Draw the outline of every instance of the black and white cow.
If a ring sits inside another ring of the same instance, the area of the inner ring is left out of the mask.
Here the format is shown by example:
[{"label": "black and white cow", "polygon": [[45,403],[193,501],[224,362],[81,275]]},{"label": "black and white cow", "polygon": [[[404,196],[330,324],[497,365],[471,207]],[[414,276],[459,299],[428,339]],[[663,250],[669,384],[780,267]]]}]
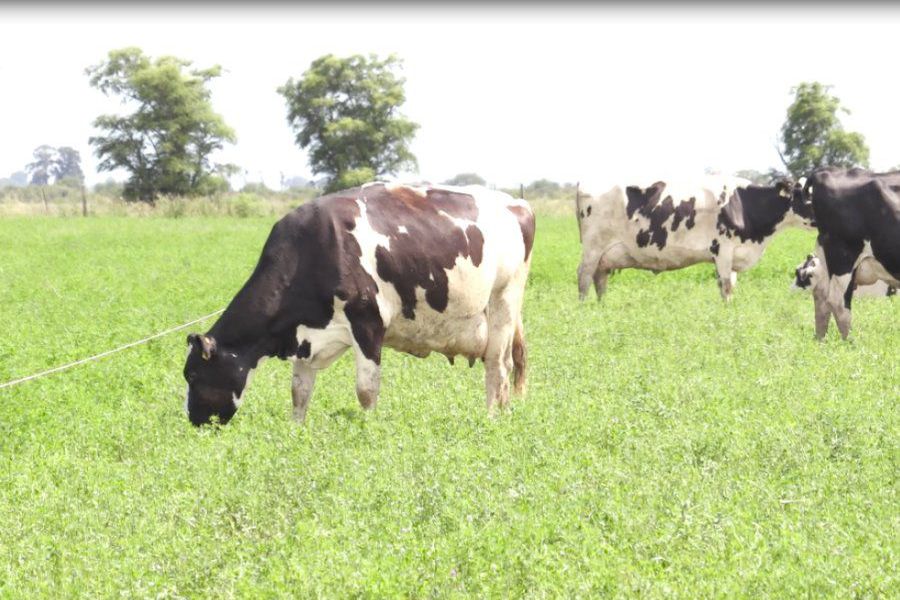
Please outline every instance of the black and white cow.
[{"label": "black and white cow", "polygon": [[828,167],[816,171],[809,176],[803,189],[804,198],[811,200],[814,209],[818,231],[816,254],[824,259],[827,281],[814,292],[816,336],[820,339],[825,337],[832,314],[843,338],[847,338],[851,325],[851,302],[856,284],[873,282],[879,280],[896,287],[900,286],[900,172],[876,173],[862,169],[842,169]]},{"label": "black and white cow", "polygon": [[658,181],[647,187],[617,185],[597,196],[579,194],[576,205],[582,244],[582,259],[578,269],[579,297],[584,300],[592,281],[599,299],[605,292],[609,271],[623,268],[640,268],[658,272],[677,269],[704,262],[714,262],[722,298],[729,300],[736,281],[736,274],[755,265],[775,233],[788,226],[812,227],[811,207],[802,199],[799,187],[786,179],[770,186],[751,185],[749,181],[739,178],[710,176],[689,184]]},{"label": "black and white cow", "polygon": [[[868,258],[861,261],[853,281],[853,297],[891,297],[897,295],[897,287],[880,280],[875,276],[874,259]],[[825,288],[821,287],[827,285],[828,279],[827,271],[823,261],[813,254],[809,254],[804,262],[800,263],[795,270],[795,278],[791,288],[797,291],[809,291],[815,293],[825,293]]]},{"label": "black and white cow", "polygon": [[356,391],[363,408],[374,407],[379,393],[383,346],[423,357],[433,351],[443,353],[452,361],[457,354],[484,361],[488,413],[508,404],[511,375],[516,393],[525,391],[526,351],[521,308],[535,231],[534,215],[527,202],[476,185],[462,188],[374,183],[320,197],[294,210],[273,226],[254,272],[207,334],[188,336],[189,352],[183,373],[188,383],[186,409],[193,424],[207,423],[214,414],[224,423],[237,411],[250,374],[262,358],[274,356],[294,362],[292,390],[295,419],[304,420],[317,371],[328,366],[349,347],[353,349],[356,365]]}]

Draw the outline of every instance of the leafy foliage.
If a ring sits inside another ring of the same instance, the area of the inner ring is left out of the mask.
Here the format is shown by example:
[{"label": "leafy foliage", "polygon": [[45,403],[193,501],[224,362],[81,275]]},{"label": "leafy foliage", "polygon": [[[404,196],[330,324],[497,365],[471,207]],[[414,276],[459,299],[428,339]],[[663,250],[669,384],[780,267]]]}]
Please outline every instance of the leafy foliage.
[{"label": "leafy foliage", "polygon": [[90,142],[100,160],[99,169],[109,171],[124,167],[131,175],[125,187],[125,198],[152,201],[160,194],[176,195],[209,194],[228,187],[222,171],[229,172],[231,165],[212,165],[210,155],[226,143],[235,141],[235,133],[212,108],[207,83],[221,75],[221,67],[187,70],[192,62],[167,55],[154,60],[135,47],[109,51],[108,60],[85,70],[91,85],[107,95],[121,96],[122,102],[133,107],[135,111],[125,116],[104,114],[95,120],[94,126],[103,131],[103,135],[91,137]]},{"label": "leafy foliage", "polygon": [[475,173],[461,173],[443,182],[444,184],[456,186],[475,185],[485,185],[486,181],[482,177]]},{"label": "leafy foliage", "polygon": [[46,145],[41,145],[33,151],[33,155],[34,161],[30,163],[26,166],[26,171],[31,175],[31,185],[45,185],[49,184],[56,164],[56,151],[52,146]]},{"label": "leafy foliage", "polygon": [[849,114],[849,110],[841,106],[840,99],[828,93],[831,87],[817,82],[804,82],[792,88],[796,100],[788,107],[786,120],[781,129],[781,160],[792,176],[796,178],[807,175],[816,168],[824,166],[868,166],[869,150],[861,133],[844,131],[837,112]]},{"label": "leafy foliage", "polygon": [[405,100],[404,79],[395,75],[394,69],[402,64],[394,54],[381,61],[376,55],[354,55],[343,59],[329,54],[314,60],[298,81],[290,78],[278,91],[286,100],[289,123],[296,135],[297,144],[308,151],[312,173],[327,175],[326,191],[350,187],[377,177],[395,175],[398,171],[416,167],[416,160],[408,146],[419,126],[398,113]]}]

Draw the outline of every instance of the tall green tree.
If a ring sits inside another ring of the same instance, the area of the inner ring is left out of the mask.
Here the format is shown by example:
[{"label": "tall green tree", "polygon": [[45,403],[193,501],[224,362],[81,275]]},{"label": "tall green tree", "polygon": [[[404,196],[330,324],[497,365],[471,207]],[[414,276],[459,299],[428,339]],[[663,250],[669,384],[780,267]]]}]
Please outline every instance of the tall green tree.
[{"label": "tall green tree", "polygon": [[31,185],[45,185],[49,184],[51,178],[57,161],[57,150],[51,146],[45,144],[36,148],[33,152],[34,161],[26,165],[26,170],[30,175],[31,181]]},{"label": "tall green tree", "polygon": [[189,69],[192,62],[168,55],[155,59],[144,55],[140,48],[130,47],[109,52],[107,60],[86,69],[91,85],[107,95],[119,96],[124,104],[134,109],[127,115],[100,115],[93,125],[104,133],[89,140],[100,160],[99,171],[109,171],[122,168],[131,173],[124,190],[125,198],[152,202],[160,194],[180,195],[207,194],[227,186],[221,173],[233,172],[232,165],[216,165],[210,162],[210,155],[226,143],[235,141],[235,133],[212,108],[208,83],[221,75],[221,67],[217,65],[206,69]]},{"label": "tall green tree", "polygon": [[781,129],[781,159],[789,173],[796,178],[807,175],[813,169],[824,166],[839,166],[843,167],[868,166],[869,150],[861,133],[845,131],[837,113],[851,114],[849,110],[841,105],[840,100],[828,92],[832,87],[816,82],[803,82],[791,90],[795,97],[787,112],[787,117]]},{"label": "tall green tree", "polygon": [[80,152],[70,147],[59,147],[57,150],[57,155],[55,163],[52,168],[52,173],[56,181],[60,181],[64,179],[70,179],[82,182],[84,177],[81,166]]},{"label": "tall green tree", "polygon": [[343,59],[330,54],[315,59],[298,80],[291,78],[277,90],[286,100],[289,123],[295,133],[297,145],[308,151],[310,166],[315,174],[327,176],[326,192],[351,187],[380,176],[393,175],[403,169],[415,168],[418,163],[408,147],[419,126],[400,114],[399,110],[405,101],[404,79],[395,73],[394,69],[401,66],[401,60],[393,54],[381,61],[376,55],[354,55]]}]

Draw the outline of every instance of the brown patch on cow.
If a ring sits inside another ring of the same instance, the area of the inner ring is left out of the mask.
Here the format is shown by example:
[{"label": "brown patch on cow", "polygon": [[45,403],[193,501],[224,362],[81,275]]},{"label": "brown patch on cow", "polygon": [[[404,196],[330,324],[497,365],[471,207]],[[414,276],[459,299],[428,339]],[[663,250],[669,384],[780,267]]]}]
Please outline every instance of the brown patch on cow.
[{"label": "brown patch on cow", "polygon": [[525,251],[524,260],[528,261],[533,244],[535,232],[535,221],[534,214],[529,210],[522,206],[514,205],[506,207],[516,216],[519,223],[523,238],[523,242],[525,247]]},{"label": "brown patch on cow", "polygon": [[375,252],[377,274],[380,278],[394,286],[401,300],[403,316],[408,319],[415,319],[416,289],[421,287],[425,292],[425,298],[430,307],[439,312],[446,310],[449,302],[449,291],[447,271],[454,268],[457,257],[470,258],[477,267],[482,261],[484,238],[480,230],[473,223],[462,230],[452,218],[477,221],[478,209],[473,197],[468,194],[443,190],[427,190],[424,196],[409,188],[399,187],[371,186],[363,190],[367,218],[372,229],[390,240],[388,248],[378,245]]}]

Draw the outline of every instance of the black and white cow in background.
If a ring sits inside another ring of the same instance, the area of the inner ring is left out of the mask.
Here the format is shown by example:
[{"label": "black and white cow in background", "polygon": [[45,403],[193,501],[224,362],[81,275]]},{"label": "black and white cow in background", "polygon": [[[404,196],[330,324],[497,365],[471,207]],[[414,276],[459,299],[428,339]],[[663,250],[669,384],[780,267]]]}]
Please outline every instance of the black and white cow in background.
[{"label": "black and white cow in background", "polygon": [[515,392],[523,394],[526,376],[526,351],[522,318],[522,305],[535,231],[534,213],[525,201],[477,186],[459,188],[371,183],[360,187],[323,196],[291,212],[274,225],[253,273],[212,328],[205,335],[191,334],[184,375],[188,383],[186,407],[190,420],[197,425],[208,422],[213,415],[226,423],[238,409],[250,374],[262,358],[275,356],[294,362],[292,390],[294,418],[304,420],[317,371],[328,366],[350,347],[355,354],[357,400],[365,409],[375,406],[379,392],[383,346],[423,357],[433,351],[443,353],[452,361],[455,354],[484,361],[488,413],[508,403],[511,376]]},{"label": "black and white cow in background", "polygon": [[767,186],[752,185],[747,180],[731,177],[709,176],[689,184],[659,181],[647,187],[618,185],[597,196],[578,194],[576,206],[582,244],[582,259],[578,269],[579,297],[584,299],[593,280],[598,299],[604,294],[610,270],[625,268],[640,268],[658,272],[677,269],[704,262],[714,262],[722,298],[729,300],[736,281],[736,274],[755,265],[775,233],[788,226],[812,227],[812,213],[809,203],[803,201],[799,187],[786,180]]},{"label": "black and white cow in background", "polygon": [[[795,278],[790,288],[797,291],[809,291],[815,293],[825,293],[825,287],[828,282],[828,275],[823,261],[813,254],[809,254],[804,262],[800,263],[795,270]],[[853,297],[891,297],[897,295],[897,287],[888,284],[884,281],[878,280],[873,269],[873,259],[862,260],[853,281]]]},{"label": "black and white cow in background", "polygon": [[814,292],[816,337],[823,339],[833,314],[842,338],[847,338],[851,325],[851,305],[855,284],[882,281],[894,287],[900,286],[900,172],[875,173],[862,169],[841,169],[828,167],[816,171],[808,177],[803,190],[803,196],[813,204],[818,232],[816,254],[824,259],[826,282]]}]

